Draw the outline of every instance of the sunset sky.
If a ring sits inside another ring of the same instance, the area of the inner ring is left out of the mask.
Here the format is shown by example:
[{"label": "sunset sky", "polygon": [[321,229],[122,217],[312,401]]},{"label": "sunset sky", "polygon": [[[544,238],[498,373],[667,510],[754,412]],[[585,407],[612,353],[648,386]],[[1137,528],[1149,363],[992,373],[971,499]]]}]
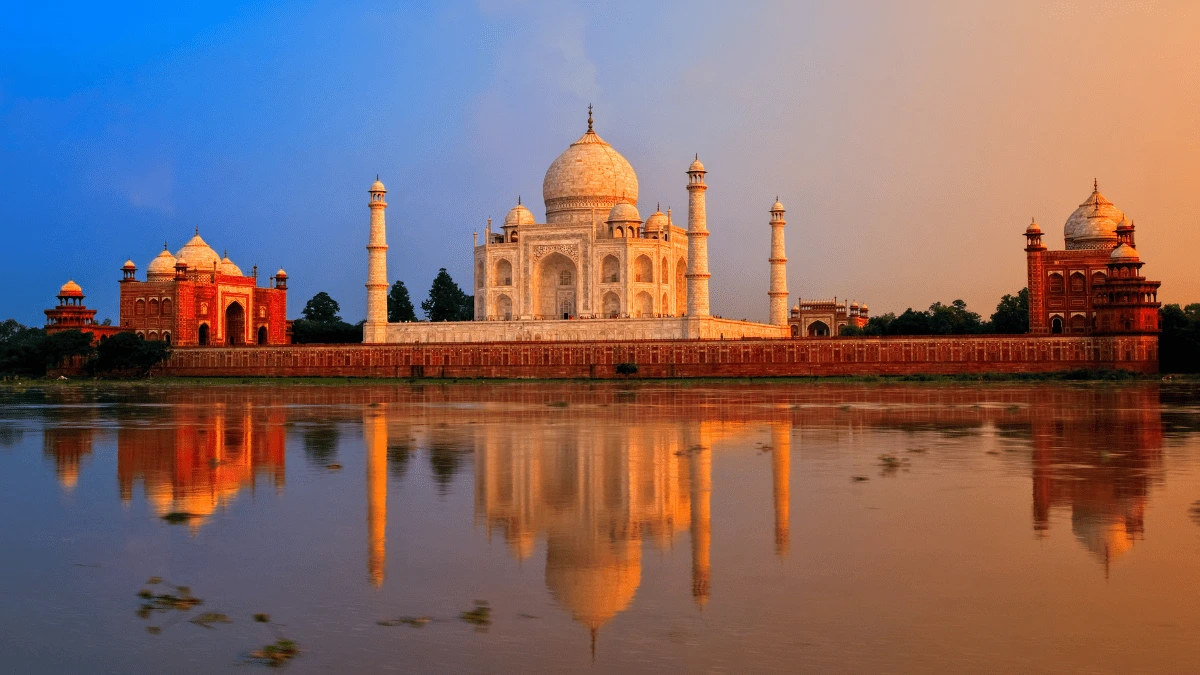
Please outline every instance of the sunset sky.
[{"label": "sunset sky", "polygon": [[685,170],[696,152],[707,166],[713,313],[761,320],[767,318],[768,209],[777,194],[787,208],[788,289],[795,298],[849,297],[869,303],[873,314],[961,298],[986,317],[1001,296],[1026,285],[1023,229],[1036,216],[1052,248],[1062,248],[1062,224],[1098,179],[1101,192],[1136,221],[1138,249],[1165,302],[1200,302],[1200,2],[912,2],[448,3],[216,3],[184,10],[170,3],[58,3],[10,7],[0,29],[0,314],[40,326],[59,286],[71,277],[81,284],[99,318],[117,318],[119,266],[130,256],[143,270],[165,241],[176,251],[198,227],[209,244],[264,279],[281,266],[290,274],[290,316],[318,291],[329,291],[352,323],[365,314],[367,188],[378,173],[388,188],[389,277],[404,280],[418,302],[442,266],[470,293],[472,231],[482,232],[488,216],[501,220],[519,195],[542,221],[541,178],[552,160],[586,130],[587,105],[594,103],[596,131],[630,161],[638,174],[643,218],[660,202],[686,222]]}]

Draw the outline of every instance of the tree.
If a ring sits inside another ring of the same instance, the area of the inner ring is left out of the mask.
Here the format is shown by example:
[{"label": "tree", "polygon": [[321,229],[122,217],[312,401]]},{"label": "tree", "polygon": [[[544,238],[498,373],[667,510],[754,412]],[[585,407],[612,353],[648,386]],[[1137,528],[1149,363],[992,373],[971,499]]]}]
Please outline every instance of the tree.
[{"label": "tree", "polygon": [[466,295],[452,279],[445,268],[441,268],[433,282],[427,299],[421,303],[421,308],[429,321],[464,321],[473,319],[474,315],[473,306],[473,296]]},{"label": "tree", "polygon": [[134,333],[123,332],[102,338],[96,349],[96,357],[87,363],[87,370],[93,374],[131,374],[148,377],[152,368],[162,362],[169,356],[170,348],[164,341],[148,341]]},{"label": "tree", "polygon": [[996,311],[992,314],[990,324],[991,332],[1001,334],[1023,334],[1029,331],[1029,294],[1027,288],[1023,288],[1015,295],[1004,295],[997,306]]},{"label": "tree", "polygon": [[305,318],[294,321],[292,325],[292,341],[297,344],[314,343],[333,344],[356,343],[362,342],[362,322],[353,326],[339,317],[340,305],[325,292],[319,292],[307,302],[302,313]]},{"label": "tree", "polygon": [[979,314],[968,310],[964,301],[956,298],[950,305],[944,305],[939,302],[932,304],[927,312],[929,333],[938,335],[951,334],[968,334],[979,333],[983,331],[983,325]]},{"label": "tree", "polygon": [[335,324],[343,321],[338,314],[340,310],[339,304],[326,293],[322,291],[313,296],[306,304],[302,314],[305,320],[320,324]]},{"label": "tree", "polygon": [[1200,372],[1200,304],[1193,303],[1182,308],[1177,304],[1166,305],[1160,312],[1160,325],[1161,331],[1159,342],[1160,369],[1164,372],[1179,373],[1193,373]]},{"label": "tree", "polygon": [[92,344],[93,335],[76,330],[61,331],[48,335],[43,329],[27,327],[10,318],[0,324],[0,372],[34,376],[43,376],[48,369],[60,366],[64,360],[74,356],[89,357],[93,351]]},{"label": "tree", "polygon": [[888,325],[886,335],[925,335],[930,334],[928,315],[924,312],[919,312],[909,308]]},{"label": "tree", "polygon": [[412,322],[417,320],[412,302],[408,291],[402,280],[396,280],[389,293],[387,302],[388,306],[388,322]]}]

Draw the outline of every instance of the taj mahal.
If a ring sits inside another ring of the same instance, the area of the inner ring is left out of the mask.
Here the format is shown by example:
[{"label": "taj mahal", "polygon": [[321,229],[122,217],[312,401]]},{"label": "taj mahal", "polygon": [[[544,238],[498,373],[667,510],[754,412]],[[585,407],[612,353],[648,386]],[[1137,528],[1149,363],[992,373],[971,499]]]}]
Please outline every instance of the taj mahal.
[{"label": "taj mahal", "polygon": [[643,220],[638,209],[639,187],[637,175],[627,160],[595,132],[590,105],[586,132],[551,163],[543,179],[544,223],[518,199],[496,230],[489,219],[481,243],[477,234],[474,249],[474,321],[388,323],[387,318],[386,187],[377,179],[369,190],[368,296],[364,343],[390,343],[602,340],[789,338],[783,205],[777,201],[770,207],[771,246],[767,256],[770,272],[770,320],[767,324],[714,317],[710,314],[705,168],[697,156],[686,169],[688,202],[685,228],[675,223],[670,207],[665,214],[658,208]]}]

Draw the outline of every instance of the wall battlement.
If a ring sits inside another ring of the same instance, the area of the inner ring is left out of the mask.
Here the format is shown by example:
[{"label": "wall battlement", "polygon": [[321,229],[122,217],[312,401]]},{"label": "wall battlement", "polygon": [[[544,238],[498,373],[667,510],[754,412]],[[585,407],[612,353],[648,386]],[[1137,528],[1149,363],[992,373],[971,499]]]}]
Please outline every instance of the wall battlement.
[{"label": "wall battlement", "polygon": [[792,339],[599,341],[357,345],[301,345],[254,347],[176,348],[160,373],[177,376],[423,377],[470,378],[617,378],[617,364],[637,363],[640,378],[835,376],[990,373],[1036,373],[1086,369],[1156,373],[1158,369],[1158,336],[1018,336],[930,336],[870,338],[865,337]]}]

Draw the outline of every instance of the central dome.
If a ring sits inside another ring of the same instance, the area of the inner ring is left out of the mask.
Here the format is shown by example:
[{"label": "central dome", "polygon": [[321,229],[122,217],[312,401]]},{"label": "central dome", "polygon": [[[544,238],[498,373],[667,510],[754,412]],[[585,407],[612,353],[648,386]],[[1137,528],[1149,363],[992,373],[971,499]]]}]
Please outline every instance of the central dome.
[{"label": "central dome", "polygon": [[193,270],[208,271],[217,269],[222,258],[198,235],[198,228],[196,235],[174,254],[177,259],[186,259],[189,268]]},{"label": "central dome", "polygon": [[548,222],[559,222],[575,220],[590,220],[592,208],[602,217],[620,200],[636,205],[638,196],[638,182],[635,172],[627,160],[594,132],[589,113],[589,127],[586,133],[553,161],[546,173],[543,184],[543,194]]},{"label": "central dome", "polygon": [[1119,224],[1126,219],[1121,210],[1099,193],[1098,188],[1094,183],[1094,189],[1089,198],[1074,211],[1064,225],[1064,233],[1065,249],[1070,250],[1103,249],[1114,247],[1117,242],[1116,230]]}]

